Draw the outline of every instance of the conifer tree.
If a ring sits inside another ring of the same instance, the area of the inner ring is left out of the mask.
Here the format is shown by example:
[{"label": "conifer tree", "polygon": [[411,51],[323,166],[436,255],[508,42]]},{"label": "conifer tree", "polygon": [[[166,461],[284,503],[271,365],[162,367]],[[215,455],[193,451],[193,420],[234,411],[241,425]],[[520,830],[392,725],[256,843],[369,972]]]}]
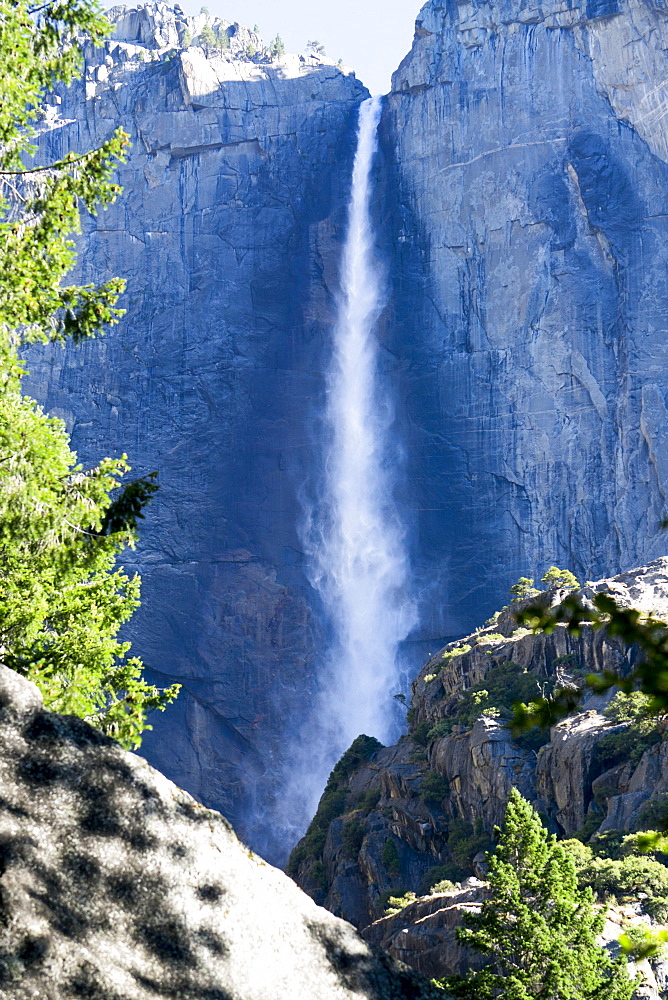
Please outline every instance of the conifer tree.
[{"label": "conifer tree", "polygon": [[230,37],[227,31],[222,24],[219,24],[215,31],[215,38],[217,47],[221,53],[225,50],[230,48]]},{"label": "conifer tree", "polygon": [[270,54],[272,58],[280,58],[285,52],[285,47],[280,35],[278,33],[270,44]]},{"label": "conifer tree", "polygon": [[93,214],[114,200],[120,189],[110,179],[116,163],[123,158],[129,137],[119,128],[99,149],[66,155],[56,163],[31,165],[31,128],[44,92],[58,82],[69,83],[80,69],[82,35],[99,45],[111,27],[96,4],[87,0],[60,0],[32,7],[20,0],[0,0],[0,662],[31,678],[41,689],[48,708],[81,716],[130,747],[139,745],[149,709],[162,708],[177,695],[178,685],[161,691],[143,680],[141,660],[126,657],[130,643],[118,641],[118,631],[138,605],[139,581],[116,565],[117,554],[134,542],[138,517],[156,486],[151,475],[122,486],[128,467],[125,458],[104,460],[88,471],[78,465],[62,421],[50,418],[20,390],[25,367],[19,352],[24,343],[83,339],[98,334],[123,313],[115,305],[124,283],[116,278],[98,286],[62,283],[75,260],[72,233],[80,230],[80,208]]},{"label": "conifer tree", "polygon": [[573,862],[566,852],[546,830],[530,804],[514,789],[511,794],[497,847],[489,858],[489,897],[482,902],[480,913],[467,915],[458,933],[459,941],[488,958],[490,964],[466,978],[450,977],[440,983],[455,996],[467,1000],[486,1000],[497,997],[507,1000],[630,1000],[636,984],[628,976],[625,959],[614,959],[595,941],[604,924],[604,913],[595,911],[591,889],[579,890]]},{"label": "conifer tree", "polygon": [[199,40],[208,55],[211,49],[216,46],[216,36],[211,26],[207,21],[202,29],[199,36]]}]

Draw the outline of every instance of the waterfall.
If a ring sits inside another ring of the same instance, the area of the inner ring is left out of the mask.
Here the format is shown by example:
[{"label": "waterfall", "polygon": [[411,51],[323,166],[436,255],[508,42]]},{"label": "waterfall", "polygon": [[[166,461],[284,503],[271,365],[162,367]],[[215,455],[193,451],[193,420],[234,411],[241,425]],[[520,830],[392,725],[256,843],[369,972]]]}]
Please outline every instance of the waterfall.
[{"label": "waterfall", "polygon": [[329,732],[338,753],[362,732],[385,741],[396,733],[393,696],[398,690],[397,648],[413,624],[412,608],[407,602],[408,567],[402,528],[392,498],[394,464],[388,439],[393,412],[380,381],[376,323],[384,304],[384,281],[376,260],[370,210],[372,161],[377,148],[377,133],[383,99],[374,96],[360,105],[357,148],[354,162],[346,239],[342,254],[341,289],[326,400],[326,445],[324,489],[316,519],[310,552],[313,580],[332,624],[334,636],[321,693],[319,711],[323,736]]},{"label": "waterfall", "polygon": [[372,161],[377,149],[377,133],[383,100],[376,96],[361,103],[345,241],[341,265],[341,286],[328,375],[322,439],[322,479],[317,498],[308,506],[303,534],[312,583],[320,594],[333,638],[318,667],[320,690],[314,714],[304,726],[290,769],[291,773],[283,802],[284,814],[304,827],[313,814],[332,766],[357,735],[364,733],[389,743],[398,733],[397,703],[393,697],[400,689],[399,645],[415,622],[414,606],[407,598],[409,571],[402,527],[392,496],[398,456],[389,439],[394,412],[382,383],[376,325],[384,304],[384,279],[376,258],[370,210]]}]

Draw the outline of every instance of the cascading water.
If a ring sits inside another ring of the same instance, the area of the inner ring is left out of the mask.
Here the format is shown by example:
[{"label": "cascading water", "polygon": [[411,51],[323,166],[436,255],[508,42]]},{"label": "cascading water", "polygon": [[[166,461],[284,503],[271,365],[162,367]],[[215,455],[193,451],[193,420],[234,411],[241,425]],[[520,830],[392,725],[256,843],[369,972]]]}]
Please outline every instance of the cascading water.
[{"label": "cascading water", "polygon": [[329,438],[325,467],[325,487],[311,550],[314,582],[332,622],[335,635],[327,679],[323,687],[320,712],[324,731],[330,730],[340,748],[362,732],[387,740],[395,726],[392,698],[398,683],[397,650],[413,623],[412,607],[406,601],[408,570],[403,533],[392,498],[392,465],[388,437],[393,412],[379,382],[379,346],[374,329],[384,303],[384,283],[374,255],[374,242],[370,215],[371,171],[382,104],[378,96],[365,101],[360,107],[357,148],[353,171],[347,235],[342,258],[340,304],[334,338],[325,417]]},{"label": "cascading water", "polygon": [[403,531],[392,496],[397,459],[389,441],[393,410],[381,384],[376,324],[384,303],[384,282],[376,258],[370,212],[371,174],[383,99],[374,96],[360,105],[357,143],[341,272],[341,289],[328,382],[324,422],[324,475],[319,497],[307,512],[304,539],[313,583],[320,594],[333,634],[332,645],[319,671],[320,690],[314,717],[305,726],[283,806],[303,826],[313,814],[330,768],[357,735],[365,733],[386,742],[397,734],[396,702],[392,697],[399,689],[398,647],[414,623],[414,607],[407,597],[409,570]]}]

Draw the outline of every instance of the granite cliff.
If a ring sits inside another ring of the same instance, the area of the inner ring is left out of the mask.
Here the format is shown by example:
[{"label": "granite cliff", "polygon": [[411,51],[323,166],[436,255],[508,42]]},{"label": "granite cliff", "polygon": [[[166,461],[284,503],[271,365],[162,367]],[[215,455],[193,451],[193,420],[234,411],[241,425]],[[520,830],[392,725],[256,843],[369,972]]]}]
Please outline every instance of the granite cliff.
[{"label": "granite cliff", "polygon": [[666,501],[666,376],[668,131],[666,65],[668,18],[664,3],[651,0],[505,0],[462,2],[429,1],[418,15],[414,46],[395,74],[384,117],[385,190],[378,212],[393,247],[393,306],[387,322],[387,345],[394,358],[408,452],[411,505],[416,508],[416,569],[427,594],[438,590],[440,600],[425,600],[423,631],[434,636],[462,635],[500,604],[509,584],[526,572],[537,573],[555,561],[592,580],[663,555],[666,543],[659,529]]},{"label": "granite cliff", "polygon": [[367,92],[355,78],[321,57],[269,56],[256,35],[236,23],[212,22],[227,37],[227,47],[208,53],[187,41],[203,28],[205,15],[189,18],[178,8],[158,3],[109,11],[115,33],[102,49],[86,48],[84,78],[50,97],[41,126],[41,155],[49,157],[98,145],[120,124],[131,134],[132,151],[118,175],[125,195],[101,217],[86,219],[79,253],[82,280],[121,273],[128,281],[125,322],[101,341],[31,359],[31,392],[66,421],[82,461],[95,462],[101,453],[128,451],[136,474],[159,469],[161,488],[136,557],[143,581],[143,606],[132,623],[131,636],[159,683],[178,677],[184,688],[178,702],[144,744],[148,758],[207,804],[219,807],[240,829],[253,830],[253,845],[273,856],[272,825],[253,817],[271,812],[270,802],[288,726],[313,686],[314,654],[322,635],[300,555],[298,490],[305,479],[314,401],[321,389],[322,349],[333,311],[333,293],[354,142],[357,106]]},{"label": "granite cliff", "polygon": [[[128,451],[138,473],[159,469],[162,487],[136,555],[145,590],[130,636],[159,681],[180,680],[184,694],[144,744],[148,758],[207,804],[221,808],[259,850],[277,858],[285,845],[271,818],[287,733],[308,709],[328,626],[307,579],[298,529],[303,484],[314,472],[313,430],[320,412],[358,105],[367,92],[353,77],[319,57],[268,57],[256,35],[234,22],[217,23],[227,41],[213,53],[187,43],[204,24],[163,3],[110,11],[116,35],[103,49],[87,49],[83,81],[53,96],[40,129],[44,156],[95,145],[121,123],[133,136],[132,157],[119,174],[126,194],[109,213],[86,221],[81,244],[82,277],[100,280],[118,272],[128,279],[126,321],[103,341],[31,359],[33,393],[67,422],[84,463],[107,451]],[[379,329],[408,473],[398,497],[410,536],[422,619],[416,638],[434,648],[446,638],[467,633],[499,604],[513,579],[557,561],[592,579],[662,555],[666,470],[665,342],[668,173],[663,73],[668,27],[660,2],[605,0],[448,4],[429,0],[418,18],[413,48],[395,75],[381,124],[382,153],[375,168],[377,232],[392,292]],[[478,733],[481,761],[506,739],[493,725]],[[403,746],[396,761],[398,783],[414,780]],[[506,773],[527,775],[524,756],[516,756]],[[415,839],[428,817],[412,818]]]}]

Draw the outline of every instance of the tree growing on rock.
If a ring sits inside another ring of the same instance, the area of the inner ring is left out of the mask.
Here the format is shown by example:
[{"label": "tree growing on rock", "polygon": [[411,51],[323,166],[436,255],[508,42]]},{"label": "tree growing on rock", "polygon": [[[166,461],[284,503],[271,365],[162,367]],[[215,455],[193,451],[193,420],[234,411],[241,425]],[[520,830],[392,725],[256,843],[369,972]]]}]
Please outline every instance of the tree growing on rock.
[{"label": "tree growing on rock", "polygon": [[558,587],[562,589],[575,590],[579,589],[580,585],[578,580],[571,571],[559,568],[551,565],[541,579],[542,583],[546,584],[549,588]]},{"label": "tree growing on rock", "polygon": [[215,48],[217,44],[216,36],[211,25],[207,21],[204,25],[199,35],[199,42],[204,48],[207,55],[209,55],[211,50]]},{"label": "tree growing on rock", "polygon": [[279,34],[277,34],[270,44],[270,55],[272,59],[280,58],[285,52],[285,46]]},{"label": "tree growing on rock", "polygon": [[518,581],[509,589],[514,601],[523,600],[528,597],[538,596],[539,592],[533,585],[535,579],[526,577],[520,577]]},{"label": "tree growing on rock", "polygon": [[514,789],[511,794],[497,847],[489,857],[489,896],[483,902],[479,913],[467,915],[457,935],[461,943],[489,958],[489,965],[467,977],[449,977],[440,983],[456,997],[466,1000],[490,1000],[496,996],[505,1000],[630,1000],[636,984],[629,977],[624,959],[615,959],[595,940],[603,928],[604,912],[595,910],[591,888],[579,889],[573,860],[546,830],[530,804]]},{"label": "tree growing on rock", "polygon": [[225,50],[230,48],[230,36],[226,28],[222,25],[218,25],[215,31],[216,46],[221,53]]}]

